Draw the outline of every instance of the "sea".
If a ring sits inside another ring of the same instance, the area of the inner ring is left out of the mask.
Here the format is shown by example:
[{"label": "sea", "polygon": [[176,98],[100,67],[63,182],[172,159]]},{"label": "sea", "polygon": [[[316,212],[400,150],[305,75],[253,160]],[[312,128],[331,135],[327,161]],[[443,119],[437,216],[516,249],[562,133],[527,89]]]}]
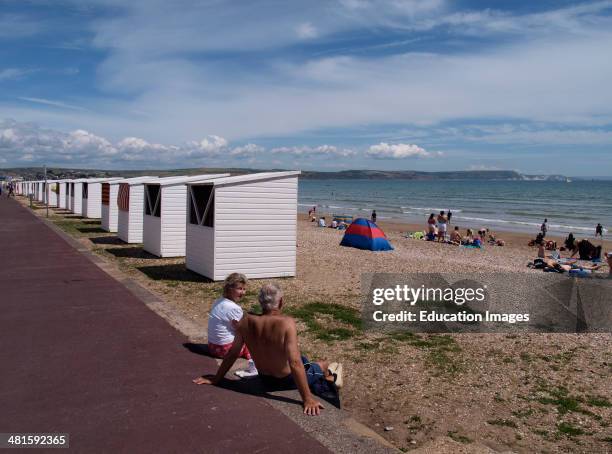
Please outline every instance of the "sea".
[{"label": "sea", "polygon": [[494,231],[513,231],[537,234],[544,219],[548,219],[549,234],[566,235],[571,232],[578,238],[594,238],[596,224],[601,223],[604,228],[604,239],[612,239],[612,181],[597,181],[575,180],[569,182],[555,181],[519,181],[441,180],[430,181],[400,180],[311,180],[301,179],[299,183],[298,202],[299,210],[305,212],[313,206],[317,206],[317,212],[348,215],[369,218],[372,210],[377,210],[377,219],[423,224],[424,229],[430,213],[438,214],[440,210],[452,211],[452,224],[465,228],[488,228]]}]

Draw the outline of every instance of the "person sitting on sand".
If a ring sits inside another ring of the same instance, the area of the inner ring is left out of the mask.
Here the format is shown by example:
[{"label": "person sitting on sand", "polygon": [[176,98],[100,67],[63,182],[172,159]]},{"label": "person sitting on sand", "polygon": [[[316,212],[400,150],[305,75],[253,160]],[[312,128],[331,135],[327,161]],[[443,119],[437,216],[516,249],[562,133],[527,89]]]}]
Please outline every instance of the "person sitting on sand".
[{"label": "person sitting on sand", "polygon": [[461,235],[459,231],[459,226],[455,226],[454,229],[451,234],[450,238],[450,242],[451,244],[460,245],[461,243]]},{"label": "person sitting on sand", "polygon": [[462,242],[463,245],[472,245],[474,241],[474,237],[473,232],[469,227],[466,231],[466,235],[463,239]]},{"label": "person sitting on sand", "polygon": [[325,390],[334,389],[341,386],[341,365],[337,363],[319,362],[311,362],[299,353],[296,324],[293,318],[281,314],[283,306],[283,297],[281,289],[275,284],[265,284],[260,290],[258,299],[262,309],[262,315],[247,314],[236,325],[236,335],[233,348],[227,355],[214,376],[209,375],[196,378],[192,381],[197,384],[219,384],[236,360],[242,347],[246,344],[252,353],[259,371],[259,378],[267,389],[298,389],[302,399],[304,412],[308,415],[318,415],[323,407],[312,395],[311,391],[317,394],[325,394]]},{"label": "person sitting on sand", "polygon": [[544,243],[540,243],[538,247],[538,255],[537,253],[538,258],[545,258],[545,250]]},{"label": "person sitting on sand", "polygon": [[601,256],[601,246],[594,246],[591,242],[586,239],[582,239],[581,241],[577,243],[576,248],[571,255],[573,258],[578,252],[580,260],[590,260],[599,259]]},{"label": "person sitting on sand", "polygon": [[438,242],[446,240],[445,239],[447,228],[447,224],[448,220],[446,216],[444,211],[440,211],[439,215],[437,217],[438,238]]},{"label": "person sitting on sand", "polygon": [[[209,314],[208,327],[208,349],[210,354],[215,357],[222,358],[226,356],[233,346],[235,338],[235,331],[232,322],[241,320],[243,316],[243,310],[237,303],[242,299],[246,291],[247,279],[244,274],[236,273],[232,273],[224,280],[223,296],[214,302]],[[249,373],[253,375],[257,374],[249,351],[247,347],[243,346],[239,352],[239,356],[249,360]]]},{"label": "person sitting on sand", "polygon": [[338,226],[338,221],[335,219],[333,219],[330,225],[330,228],[336,229]]},{"label": "person sitting on sand", "polygon": [[570,232],[568,236],[564,241],[564,245],[567,251],[571,251],[573,252],[576,248],[576,242],[572,232]]},{"label": "person sitting on sand", "polygon": [[318,226],[321,227],[326,227],[326,221],[325,217],[320,217],[318,222]]}]

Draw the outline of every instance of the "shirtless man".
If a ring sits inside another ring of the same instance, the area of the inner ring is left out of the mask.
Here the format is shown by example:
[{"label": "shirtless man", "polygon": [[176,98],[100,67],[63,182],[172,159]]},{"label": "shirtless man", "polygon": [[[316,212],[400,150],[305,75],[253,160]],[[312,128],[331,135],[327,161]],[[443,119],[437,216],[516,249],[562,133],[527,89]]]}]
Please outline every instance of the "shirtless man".
[{"label": "shirtless man", "polygon": [[318,415],[323,407],[313,396],[309,387],[321,380],[334,381],[334,376],[329,370],[329,363],[325,361],[319,362],[310,362],[300,354],[297,338],[297,331],[294,319],[280,314],[283,305],[282,292],[276,284],[265,284],[259,292],[259,301],[263,312],[261,316],[246,314],[236,325],[236,331],[233,346],[222,362],[216,374],[199,377],[192,381],[197,384],[218,384],[230,369],[238,357],[242,346],[246,343],[258,369],[260,378],[266,387],[280,389],[289,389],[297,387],[303,402],[304,413],[308,415]]}]

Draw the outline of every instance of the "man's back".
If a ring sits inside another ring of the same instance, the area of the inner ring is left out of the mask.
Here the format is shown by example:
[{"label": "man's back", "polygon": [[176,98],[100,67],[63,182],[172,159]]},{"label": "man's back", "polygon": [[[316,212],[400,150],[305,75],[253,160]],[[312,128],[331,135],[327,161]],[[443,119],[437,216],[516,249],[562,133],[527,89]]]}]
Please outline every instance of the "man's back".
[{"label": "man's back", "polygon": [[281,315],[263,315],[261,316],[249,314],[239,323],[238,328],[254,360],[258,370],[261,374],[273,376],[279,378],[289,375],[291,371],[288,362],[287,348],[286,347],[290,330],[296,325],[292,318]]}]

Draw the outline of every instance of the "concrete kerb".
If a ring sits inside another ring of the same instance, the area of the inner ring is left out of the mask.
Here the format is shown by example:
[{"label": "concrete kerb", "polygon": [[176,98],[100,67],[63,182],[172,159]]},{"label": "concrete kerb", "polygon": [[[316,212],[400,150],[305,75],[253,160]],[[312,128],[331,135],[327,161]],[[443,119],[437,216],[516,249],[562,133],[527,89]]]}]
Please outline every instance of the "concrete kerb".
[{"label": "concrete kerb", "polygon": [[[401,452],[376,432],[352,418],[346,411],[337,409],[329,404],[325,405],[325,409],[319,417],[307,417],[303,414],[301,405],[296,405],[295,401],[302,401],[296,390],[269,393],[282,399],[267,399],[266,401],[297,424],[306,432],[334,452],[347,454],[352,453],[384,454]],[[204,342],[207,336],[207,326],[196,322],[186,317],[156,294],[140,285],[137,281],[128,277],[114,264],[95,254],[87,247],[49,220],[33,211],[41,221],[56,233],[65,241],[111,277],[122,284],[151,310],[166,320],[169,324],[188,338],[190,342]],[[239,360],[227,376],[233,375],[233,371],[246,367],[246,360]]]}]

